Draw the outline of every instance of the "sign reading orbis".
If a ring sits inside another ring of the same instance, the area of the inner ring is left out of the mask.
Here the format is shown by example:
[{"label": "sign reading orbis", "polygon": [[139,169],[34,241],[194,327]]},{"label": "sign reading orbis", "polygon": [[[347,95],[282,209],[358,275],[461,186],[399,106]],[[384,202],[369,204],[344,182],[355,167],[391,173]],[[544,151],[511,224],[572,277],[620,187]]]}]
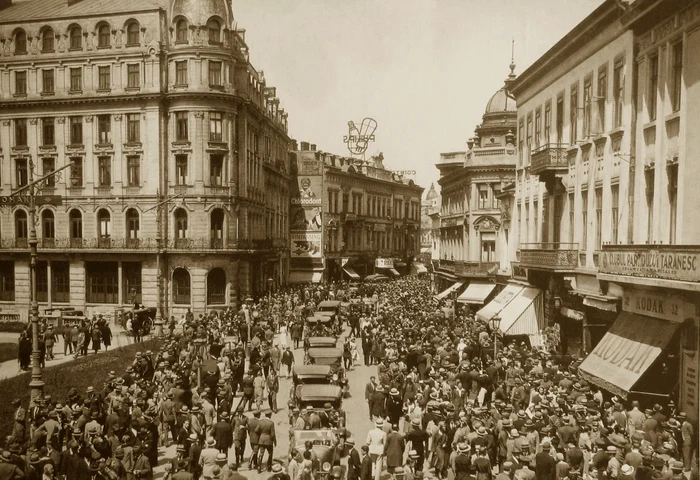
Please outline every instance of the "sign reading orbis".
[{"label": "sign reading orbis", "polygon": [[700,282],[700,251],[679,249],[671,250],[648,249],[632,250],[606,250],[601,253],[600,272],[619,275],[653,277],[672,280]]}]

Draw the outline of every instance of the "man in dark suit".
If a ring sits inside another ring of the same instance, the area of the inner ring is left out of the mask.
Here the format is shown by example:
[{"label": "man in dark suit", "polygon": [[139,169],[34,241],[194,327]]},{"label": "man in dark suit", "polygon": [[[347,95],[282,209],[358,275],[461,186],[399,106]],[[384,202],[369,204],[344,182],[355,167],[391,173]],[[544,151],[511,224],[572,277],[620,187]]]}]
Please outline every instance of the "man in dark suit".
[{"label": "man in dark suit", "polygon": [[347,480],[360,480],[361,473],[362,461],[360,454],[355,447],[355,443],[354,439],[350,436],[345,442],[350,448],[348,455],[348,467]]},{"label": "man in dark suit", "polygon": [[219,420],[212,428],[212,435],[216,442],[216,446],[219,451],[223,453],[227,453],[233,442],[233,430],[228,417],[228,412],[222,412],[219,416]]},{"label": "man in dark suit", "polygon": [[372,397],[374,393],[376,388],[375,377],[371,376],[369,381],[366,386],[365,391],[365,399],[368,404],[368,409],[370,420],[372,420]]},{"label": "man in dark suit", "polygon": [[542,451],[535,456],[535,475],[538,480],[556,480],[556,461],[550,453],[551,447],[550,442],[545,442],[541,445]]},{"label": "man in dark suit", "polygon": [[248,468],[252,469],[258,465],[258,452],[259,448],[258,443],[259,435],[257,432],[257,428],[260,421],[260,413],[261,412],[257,411],[253,413],[253,418],[249,419],[247,425],[249,440],[252,450]]},{"label": "man in dark suit", "polygon": [[273,450],[277,443],[274,423],[271,418],[272,412],[271,410],[265,410],[265,418],[260,419],[256,428],[256,432],[259,436],[258,443],[259,447],[258,470],[261,471],[265,452],[266,450],[268,453],[267,469],[269,472],[272,468],[273,454]]},{"label": "man in dark suit", "polygon": [[361,448],[362,452],[362,458],[360,472],[360,480],[373,480],[372,467],[373,463],[369,455],[369,449],[367,445],[363,445]]},{"label": "man in dark suit", "polygon": [[187,471],[187,461],[183,459],[178,462],[177,469],[171,476],[171,480],[194,480],[193,474]]}]

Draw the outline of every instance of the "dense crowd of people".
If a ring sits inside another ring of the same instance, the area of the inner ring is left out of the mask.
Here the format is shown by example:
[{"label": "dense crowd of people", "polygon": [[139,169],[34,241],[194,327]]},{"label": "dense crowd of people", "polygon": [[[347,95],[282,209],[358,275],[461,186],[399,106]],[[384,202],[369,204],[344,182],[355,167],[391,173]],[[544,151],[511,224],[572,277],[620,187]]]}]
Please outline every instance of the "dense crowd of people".
[{"label": "dense crowd of people", "polygon": [[[72,389],[65,398],[52,398],[50,391],[36,404],[28,406],[15,399],[14,429],[6,436],[0,460],[0,478],[150,480],[159,461],[159,447],[176,444],[176,457],[166,459],[166,478],[176,480],[199,479],[243,480],[240,469],[267,470],[275,480],[318,480],[345,475],[350,480],[377,480],[387,473],[396,479],[414,480],[427,476],[460,480],[568,480],[600,478],[634,480],[697,478],[697,428],[685,412],[678,411],[673,404],[644,406],[623,401],[578,378],[575,360],[494,335],[486,324],[468,315],[446,314],[445,305],[433,297],[427,279],[413,276],[378,284],[303,285],[279,291],[256,302],[249,298],[241,308],[196,315],[189,312],[178,322],[170,321],[160,350],[138,353],[125,372],[109,372],[105,382],[80,393]],[[273,461],[278,437],[271,415],[288,401],[278,402],[279,376],[290,376],[294,362],[293,350],[301,349],[311,335],[334,335],[334,327],[308,327],[305,322],[322,300],[341,300],[348,306],[343,315],[347,325],[341,340],[345,369],[363,368],[369,380],[365,387],[366,415],[373,426],[365,438],[354,437],[355,424],[344,428],[341,411],[326,405],[324,411],[302,411],[289,405],[290,428],[303,429],[332,428],[342,432],[347,451],[347,469],[321,469],[311,444],[302,452],[292,451],[285,465]]]}]

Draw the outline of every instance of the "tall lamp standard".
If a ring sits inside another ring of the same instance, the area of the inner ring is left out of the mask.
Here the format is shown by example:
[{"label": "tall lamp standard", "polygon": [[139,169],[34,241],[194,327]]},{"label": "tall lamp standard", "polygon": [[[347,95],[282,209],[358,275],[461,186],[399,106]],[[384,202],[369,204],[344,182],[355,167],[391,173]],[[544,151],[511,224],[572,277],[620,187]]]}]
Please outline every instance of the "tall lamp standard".
[{"label": "tall lamp standard", "polygon": [[10,197],[18,198],[24,195],[28,196],[29,202],[29,220],[28,243],[30,251],[30,315],[32,327],[32,369],[30,387],[30,403],[35,404],[42,398],[44,383],[42,379],[42,369],[40,363],[39,338],[39,313],[36,284],[36,270],[38,255],[38,239],[36,229],[36,197],[47,185],[46,181],[55,177],[60,177],[62,171],[73,166],[73,162],[67,164],[62,167],[40,177],[35,180],[33,175],[34,163],[30,158],[29,163],[29,175],[27,185],[13,192]]},{"label": "tall lamp standard", "polygon": [[491,319],[490,324],[491,328],[493,332],[494,340],[494,355],[493,360],[496,361],[497,355],[497,344],[498,332],[501,322],[501,318],[497,315]]},{"label": "tall lamp standard", "polygon": [[274,282],[273,278],[271,277],[270,276],[267,280],[268,292],[268,305],[271,301],[271,295]]}]

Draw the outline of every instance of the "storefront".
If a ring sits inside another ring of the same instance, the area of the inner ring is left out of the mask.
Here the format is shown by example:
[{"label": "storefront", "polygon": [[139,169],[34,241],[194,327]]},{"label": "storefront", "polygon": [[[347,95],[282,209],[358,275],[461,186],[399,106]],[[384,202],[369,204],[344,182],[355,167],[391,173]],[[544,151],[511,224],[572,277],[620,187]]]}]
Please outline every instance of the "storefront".
[{"label": "storefront", "polygon": [[499,329],[504,336],[520,336],[527,337],[532,346],[543,346],[542,332],[543,328],[543,312],[542,295],[540,290],[531,286],[511,283],[506,286],[497,296],[476,313],[477,318],[489,324],[495,316],[500,319]]},{"label": "storefront", "polygon": [[455,281],[455,282],[435,296],[435,300],[442,300],[458,294],[460,289],[464,286],[464,281]]},{"label": "storefront", "polygon": [[486,303],[492,299],[495,295],[496,284],[492,282],[472,280],[464,291],[456,299],[459,307],[461,307],[464,313],[470,313],[480,309]]}]

